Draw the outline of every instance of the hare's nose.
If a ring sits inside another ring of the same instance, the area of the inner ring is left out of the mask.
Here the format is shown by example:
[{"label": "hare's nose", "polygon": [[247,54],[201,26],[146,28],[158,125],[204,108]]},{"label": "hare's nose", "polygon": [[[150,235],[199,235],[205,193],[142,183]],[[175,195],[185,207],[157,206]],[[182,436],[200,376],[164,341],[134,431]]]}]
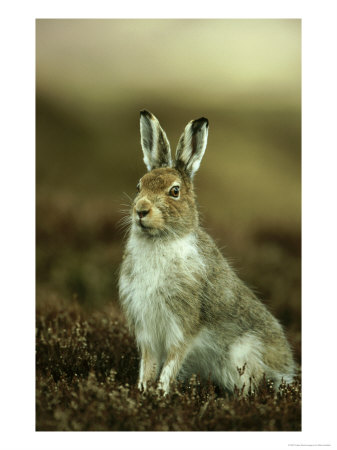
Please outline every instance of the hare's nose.
[{"label": "hare's nose", "polygon": [[140,219],[146,216],[149,212],[149,210],[137,210],[137,214]]}]

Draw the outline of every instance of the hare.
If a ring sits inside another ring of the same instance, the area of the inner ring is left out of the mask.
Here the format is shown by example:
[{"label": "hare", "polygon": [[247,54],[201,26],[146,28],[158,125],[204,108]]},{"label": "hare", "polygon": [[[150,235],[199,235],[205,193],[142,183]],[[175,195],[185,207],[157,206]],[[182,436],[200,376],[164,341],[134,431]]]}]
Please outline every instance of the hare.
[{"label": "hare", "polygon": [[120,272],[119,285],[120,300],[130,329],[134,333],[141,355],[138,388],[145,391],[149,382],[155,382],[159,377],[158,388],[166,395],[174,379],[188,380],[192,374],[197,374],[203,379],[210,379],[216,384],[231,392],[237,387],[247,393],[250,387],[255,390],[264,375],[278,383],[292,381],[295,366],[290,348],[280,324],[254,294],[236,275],[212,239],[200,226],[193,184],[193,178],[199,167],[206,148],[208,133],[208,119],[201,118],[189,122],[179,140],[174,161],[172,160],[169,141],[157,118],[145,109],[140,114],[141,144],[148,172],[139,181],[131,212],[130,228]]}]

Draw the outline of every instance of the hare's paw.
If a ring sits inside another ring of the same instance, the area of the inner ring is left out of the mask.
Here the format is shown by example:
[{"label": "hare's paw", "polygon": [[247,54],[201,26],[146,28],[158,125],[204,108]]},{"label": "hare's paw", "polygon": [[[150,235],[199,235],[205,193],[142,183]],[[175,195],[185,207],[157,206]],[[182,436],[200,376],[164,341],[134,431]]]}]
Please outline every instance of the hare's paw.
[{"label": "hare's paw", "polygon": [[159,393],[164,396],[167,396],[169,392],[169,383],[165,382],[161,380],[159,380],[158,385],[158,393]]},{"label": "hare's paw", "polygon": [[165,397],[169,392],[170,388],[170,384],[173,377],[172,370],[173,361],[170,362],[172,363],[167,364],[164,368],[161,374],[158,384],[158,391],[162,393]]},{"label": "hare's paw", "polygon": [[138,384],[138,388],[141,392],[145,392],[147,389],[147,385],[146,381],[140,380],[139,380]]}]

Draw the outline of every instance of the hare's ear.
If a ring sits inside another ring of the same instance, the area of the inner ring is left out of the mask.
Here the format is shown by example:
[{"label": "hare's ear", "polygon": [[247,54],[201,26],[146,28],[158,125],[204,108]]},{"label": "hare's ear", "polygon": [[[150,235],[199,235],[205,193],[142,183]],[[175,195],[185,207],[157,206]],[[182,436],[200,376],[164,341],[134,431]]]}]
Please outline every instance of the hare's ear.
[{"label": "hare's ear", "polygon": [[142,110],[140,113],[140,124],[141,144],[144,155],[144,161],[148,171],[160,167],[171,167],[172,163],[170,145],[166,135],[159,122],[155,116],[146,110]]},{"label": "hare's ear", "polygon": [[208,120],[202,117],[188,123],[184,131],[179,140],[176,152],[176,157],[175,166],[178,170],[182,170],[186,172],[191,179],[199,167],[202,158],[206,149],[208,133]]}]

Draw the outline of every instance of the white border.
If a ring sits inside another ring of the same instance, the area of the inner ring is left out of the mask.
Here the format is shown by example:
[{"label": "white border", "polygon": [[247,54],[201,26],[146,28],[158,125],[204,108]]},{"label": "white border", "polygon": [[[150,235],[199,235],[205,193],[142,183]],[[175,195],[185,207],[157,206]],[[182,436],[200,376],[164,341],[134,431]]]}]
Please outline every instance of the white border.
[{"label": "white border", "polygon": [[[44,1],[13,1],[1,6],[1,119],[2,127],[1,164],[1,247],[2,301],[1,352],[2,358],[1,381],[1,423],[0,447],[6,449],[107,449],[112,447],[139,448],[204,447],[215,445],[232,449],[285,449],[290,444],[330,444],[336,449],[336,374],[336,257],[337,253],[336,236],[337,225],[336,214],[336,148],[336,97],[337,13],[335,0],[305,1],[244,1],[222,2],[218,0],[179,2],[165,2],[164,9],[160,2],[63,1],[51,2]],[[164,433],[36,433],[34,412],[34,366],[33,361],[34,281],[35,161],[34,110],[35,18],[62,18],[86,18],[147,18],[151,17],[188,18],[301,18],[303,37],[303,316],[304,403],[302,432],[254,433],[247,432],[213,433]]]}]

